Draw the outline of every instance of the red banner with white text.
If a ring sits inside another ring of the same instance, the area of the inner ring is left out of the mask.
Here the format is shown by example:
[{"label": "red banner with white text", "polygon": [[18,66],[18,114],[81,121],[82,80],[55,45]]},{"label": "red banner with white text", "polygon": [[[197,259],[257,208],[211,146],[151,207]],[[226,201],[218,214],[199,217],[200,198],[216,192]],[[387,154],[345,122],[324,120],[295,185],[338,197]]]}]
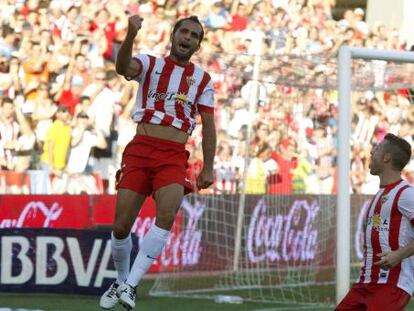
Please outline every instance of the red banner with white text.
[{"label": "red banner with white text", "polygon": [[[29,195],[25,196],[21,195],[2,195],[0,198],[0,228],[43,228],[66,229],[90,229],[101,227],[111,228],[114,220],[116,201],[116,196],[112,195]],[[179,214],[175,221],[171,236],[164,251],[162,256],[157,260],[151,268],[149,272],[158,272],[162,266],[163,270],[169,270],[175,262],[178,266],[180,253],[177,247],[181,242],[176,238],[180,236],[181,220],[181,215]],[[149,196],[144,203],[139,214],[134,223],[131,231],[141,240],[154,222],[155,221],[156,209],[154,200]],[[162,265],[161,258],[172,258],[166,261]]]},{"label": "red banner with white text", "polygon": [[0,228],[57,228],[84,229],[91,228],[93,225],[91,221],[89,209],[89,196],[85,195],[59,195],[54,196],[46,195],[27,196],[19,195],[2,195],[0,198]]}]

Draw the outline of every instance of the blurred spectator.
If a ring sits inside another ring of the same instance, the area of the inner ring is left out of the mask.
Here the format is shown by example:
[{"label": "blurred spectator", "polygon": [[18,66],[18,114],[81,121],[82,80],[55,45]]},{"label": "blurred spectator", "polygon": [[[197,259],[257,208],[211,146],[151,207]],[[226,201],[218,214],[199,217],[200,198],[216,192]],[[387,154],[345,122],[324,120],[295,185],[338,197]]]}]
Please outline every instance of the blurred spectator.
[{"label": "blurred spectator", "polygon": [[241,98],[235,98],[232,103],[231,106],[233,118],[230,120],[228,128],[228,134],[232,137],[237,137],[240,130],[243,125],[246,125],[251,117],[248,111],[246,102]]},{"label": "blurred spectator", "polygon": [[14,170],[17,172],[23,172],[29,169],[32,165],[32,161],[34,149],[36,142],[36,136],[35,136],[31,120],[27,116],[22,113],[21,104],[19,105],[17,99],[17,106],[15,111],[18,122],[20,127],[19,135],[15,147],[15,152],[16,152],[14,164]]},{"label": "blurred spectator", "polygon": [[236,185],[237,187],[236,178],[236,170],[234,164],[232,161],[232,149],[228,143],[225,142],[218,145],[217,155],[214,166],[215,168],[215,187],[216,193],[221,194],[232,193],[236,193]]},{"label": "blurred spectator", "polygon": [[77,115],[75,125],[72,131],[71,146],[69,153],[68,164],[67,162],[66,171],[71,174],[79,174],[84,173],[88,163],[89,157],[92,147],[97,147],[103,149],[107,148],[107,142],[102,132],[98,130],[94,129],[93,125],[90,124],[88,115],[83,112]]},{"label": "blurred spectator", "polygon": [[270,159],[271,154],[271,150],[269,144],[264,144],[255,152],[251,158],[247,169],[246,186],[246,190],[245,190],[247,194],[261,194],[266,193],[267,183],[267,178],[269,174],[267,167],[265,163]]},{"label": "blurred spectator", "polygon": [[272,157],[276,162],[278,167],[278,171],[273,174],[269,176],[268,180],[269,186],[269,193],[276,194],[284,193],[287,194],[291,194],[293,185],[292,181],[292,177],[293,171],[297,165],[297,161],[296,142],[291,138],[284,138],[281,142],[277,151],[272,153]]},{"label": "blurred spectator", "polygon": [[369,28],[367,24],[364,20],[364,16],[365,14],[363,9],[361,8],[356,8],[354,11],[354,17],[355,21],[354,23],[355,27],[363,36],[367,36],[369,32]]},{"label": "blurred spectator", "polygon": [[49,88],[47,84],[43,82],[39,84],[37,97],[33,100],[34,102],[34,108],[33,112],[31,116],[33,121],[37,122],[36,123],[35,131],[38,142],[43,146],[46,138],[46,134],[48,129],[53,122],[52,119],[56,113],[58,108],[56,104],[51,100],[49,92]]},{"label": "blurred spectator", "polygon": [[47,66],[48,60],[50,57],[42,48],[39,42],[32,41],[28,52],[28,57],[22,62],[22,66],[25,73],[25,78],[24,80],[26,84],[28,84],[33,81],[37,81],[40,80],[47,83],[49,79],[49,72]]},{"label": "blurred spectator", "polygon": [[352,149],[352,154],[350,168],[351,182],[354,193],[360,193],[362,185],[365,179],[365,175],[368,168],[368,159],[365,158],[365,154],[363,153],[363,149],[360,144],[355,144]]},{"label": "blurred spectator", "polygon": [[355,115],[357,118],[357,123],[352,135],[353,141],[357,144],[364,144],[371,141],[373,135],[376,127],[378,123],[379,119],[378,115],[376,113],[375,102],[372,100],[370,104],[366,98],[362,98],[355,104]]},{"label": "blurred spectator", "polygon": [[212,7],[212,9],[209,15],[205,18],[204,22],[205,22],[206,26],[215,29],[220,29],[227,28],[229,21],[230,23],[230,18],[231,18],[229,13],[220,1],[217,1]]},{"label": "blurred spectator", "polygon": [[59,106],[56,114],[56,118],[52,125],[48,128],[43,149],[43,153],[41,157],[41,164],[43,168],[58,176],[62,175],[64,167],[65,168],[69,151],[71,139],[71,134],[72,130],[70,124],[69,111],[66,106]]},{"label": "blurred spectator", "polygon": [[297,166],[293,169],[292,174],[292,193],[296,194],[308,193],[308,186],[309,178],[312,172],[312,165],[309,161],[306,150],[302,150],[302,153],[298,155],[299,157],[297,162]]},{"label": "blurred spectator", "polygon": [[109,137],[110,135],[114,112],[116,103],[119,99],[119,96],[111,88],[109,84],[116,80],[117,78],[113,71],[107,75],[103,69],[98,69],[95,73],[93,83],[88,86],[83,93],[85,95],[91,98],[91,104],[88,109],[88,116],[94,121],[96,129],[101,130],[105,137]]},{"label": "blurred spectator", "polygon": [[15,106],[12,99],[7,97],[3,97],[1,103],[0,126],[0,164],[2,169],[10,170],[14,170],[14,157],[16,152],[16,148],[20,126],[16,119],[15,112]]},{"label": "blurred spectator", "polygon": [[6,24],[3,24],[1,29],[2,33],[0,39],[0,55],[1,55],[7,59],[11,59],[12,53],[16,50],[14,45],[16,39],[14,30]]}]

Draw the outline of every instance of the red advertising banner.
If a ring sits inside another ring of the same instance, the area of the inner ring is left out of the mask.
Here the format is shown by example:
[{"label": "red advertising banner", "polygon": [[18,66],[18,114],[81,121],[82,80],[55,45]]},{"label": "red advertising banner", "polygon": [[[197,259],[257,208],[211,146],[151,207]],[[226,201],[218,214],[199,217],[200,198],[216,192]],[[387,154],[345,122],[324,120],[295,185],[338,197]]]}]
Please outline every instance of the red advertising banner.
[{"label": "red advertising banner", "polygon": [[[0,198],[0,228],[22,227],[41,228],[82,229],[88,229],[100,226],[104,226],[111,227],[113,223],[116,203],[116,196],[112,195],[96,195],[92,196],[86,195],[2,195]],[[146,231],[141,233],[142,227],[149,229],[154,220],[156,213],[155,202],[150,196],[144,203],[132,231],[143,236]]]},{"label": "red advertising banner", "polygon": [[[246,203],[240,259],[253,267],[266,263],[268,267],[283,267],[302,264],[306,266],[310,263],[326,267],[332,266],[334,262],[336,200],[335,196],[258,196],[252,195],[246,197]],[[167,244],[158,260],[151,268],[151,272],[166,271],[212,271],[221,271],[231,264],[237,225],[238,205],[238,196],[210,196],[189,196],[184,199]],[[0,196],[0,228],[46,228],[69,229],[93,229],[97,227],[105,227],[109,239],[115,213],[116,197],[109,195],[58,195],[54,196],[42,195],[23,196],[11,195]],[[354,233],[352,258],[352,262],[359,262],[362,256],[362,217],[367,205],[368,196],[352,196],[352,229]],[[156,208],[153,198],[148,198],[144,203],[142,208],[132,227],[132,231],[141,241],[155,220]]]},{"label": "red advertising banner", "polygon": [[[92,229],[98,227],[104,227],[111,228],[114,220],[116,201],[116,196],[112,195],[97,195],[93,196],[85,195],[4,195],[0,197],[0,228],[45,228],[68,229]],[[180,213],[176,218],[171,234],[163,253],[150,269],[149,272],[157,272],[161,270],[168,270],[173,267],[180,265],[182,256],[181,246],[182,240],[181,224],[183,220]],[[142,240],[148,230],[155,221],[156,211],[155,201],[149,196],[144,203],[139,214],[134,223],[131,231],[138,237],[138,240]]]},{"label": "red advertising banner", "polygon": [[91,197],[91,204],[92,220],[93,226],[111,226],[113,222],[115,213],[116,199],[116,195],[96,195]]},{"label": "red advertising banner", "polygon": [[[114,218],[115,212],[116,200],[116,196],[112,195],[95,195],[91,197],[92,224],[94,227],[99,226],[112,226]],[[139,216],[135,225],[141,226],[140,224],[144,223],[146,218],[151,218],[151,225],[156,214],[156,210],[155,203],[152,197],[148,197],[145,201],[140,211]]]},{"label": "red advertising banner", "polygon": [[85,195],[59,195],[54,196],[44,195],[27,196],[17,195],[2,195],[0,198],[0,228],[63,228],[82,229],[91,228],[92,226],[89,208],[89,196]]}]

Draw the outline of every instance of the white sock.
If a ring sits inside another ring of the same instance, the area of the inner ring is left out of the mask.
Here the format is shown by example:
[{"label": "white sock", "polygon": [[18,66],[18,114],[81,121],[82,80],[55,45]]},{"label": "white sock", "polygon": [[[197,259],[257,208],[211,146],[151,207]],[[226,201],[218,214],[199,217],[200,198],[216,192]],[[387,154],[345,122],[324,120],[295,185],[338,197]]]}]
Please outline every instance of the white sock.
[{"label": "white sock", "polygon": [[111,236],[111,244],[112,256],[114,263],[116,269],[118,273],[116,283],[120,284],[124,282],[127,278],[129,273],[130,264],[130,260],[132,247],[132,240],[130,235],[124,239],[119,239],[115,238],[112,231]]},{"label": "white sock", "polygon": [[140,244],[140,248],[137,257],[136,257],[128,277],[126,283],[132,286],[132,287],[136,287],[144,275],[153,263],[161,253],[168,239],[170,232],[161,228],[157,227],[154,223],[149,230],[142,240]]}]

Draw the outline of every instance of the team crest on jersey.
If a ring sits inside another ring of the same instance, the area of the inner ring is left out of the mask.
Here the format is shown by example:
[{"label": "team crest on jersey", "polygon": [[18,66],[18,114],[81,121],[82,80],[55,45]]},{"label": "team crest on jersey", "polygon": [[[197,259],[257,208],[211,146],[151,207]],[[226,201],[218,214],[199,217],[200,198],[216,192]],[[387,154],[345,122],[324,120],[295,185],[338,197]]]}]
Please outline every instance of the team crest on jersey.
[{"label": "team crest on jersey", "polygon": [[374,214],[373,218],[373,222],[372,226],[373,228],[378,230],[381,224],[381,218],[379,214]]},{"label": "team crest on jersey", "polygon": [[385,195],[381,197],[381,206],[383,204],[388,200],[389,196],[387,195]]},{"label": "team crest on jersey", "polygon": [[196,82],[194,77],[187,77],[186,80],[188,85],[191,86],[195,84],[195,82]]}]

